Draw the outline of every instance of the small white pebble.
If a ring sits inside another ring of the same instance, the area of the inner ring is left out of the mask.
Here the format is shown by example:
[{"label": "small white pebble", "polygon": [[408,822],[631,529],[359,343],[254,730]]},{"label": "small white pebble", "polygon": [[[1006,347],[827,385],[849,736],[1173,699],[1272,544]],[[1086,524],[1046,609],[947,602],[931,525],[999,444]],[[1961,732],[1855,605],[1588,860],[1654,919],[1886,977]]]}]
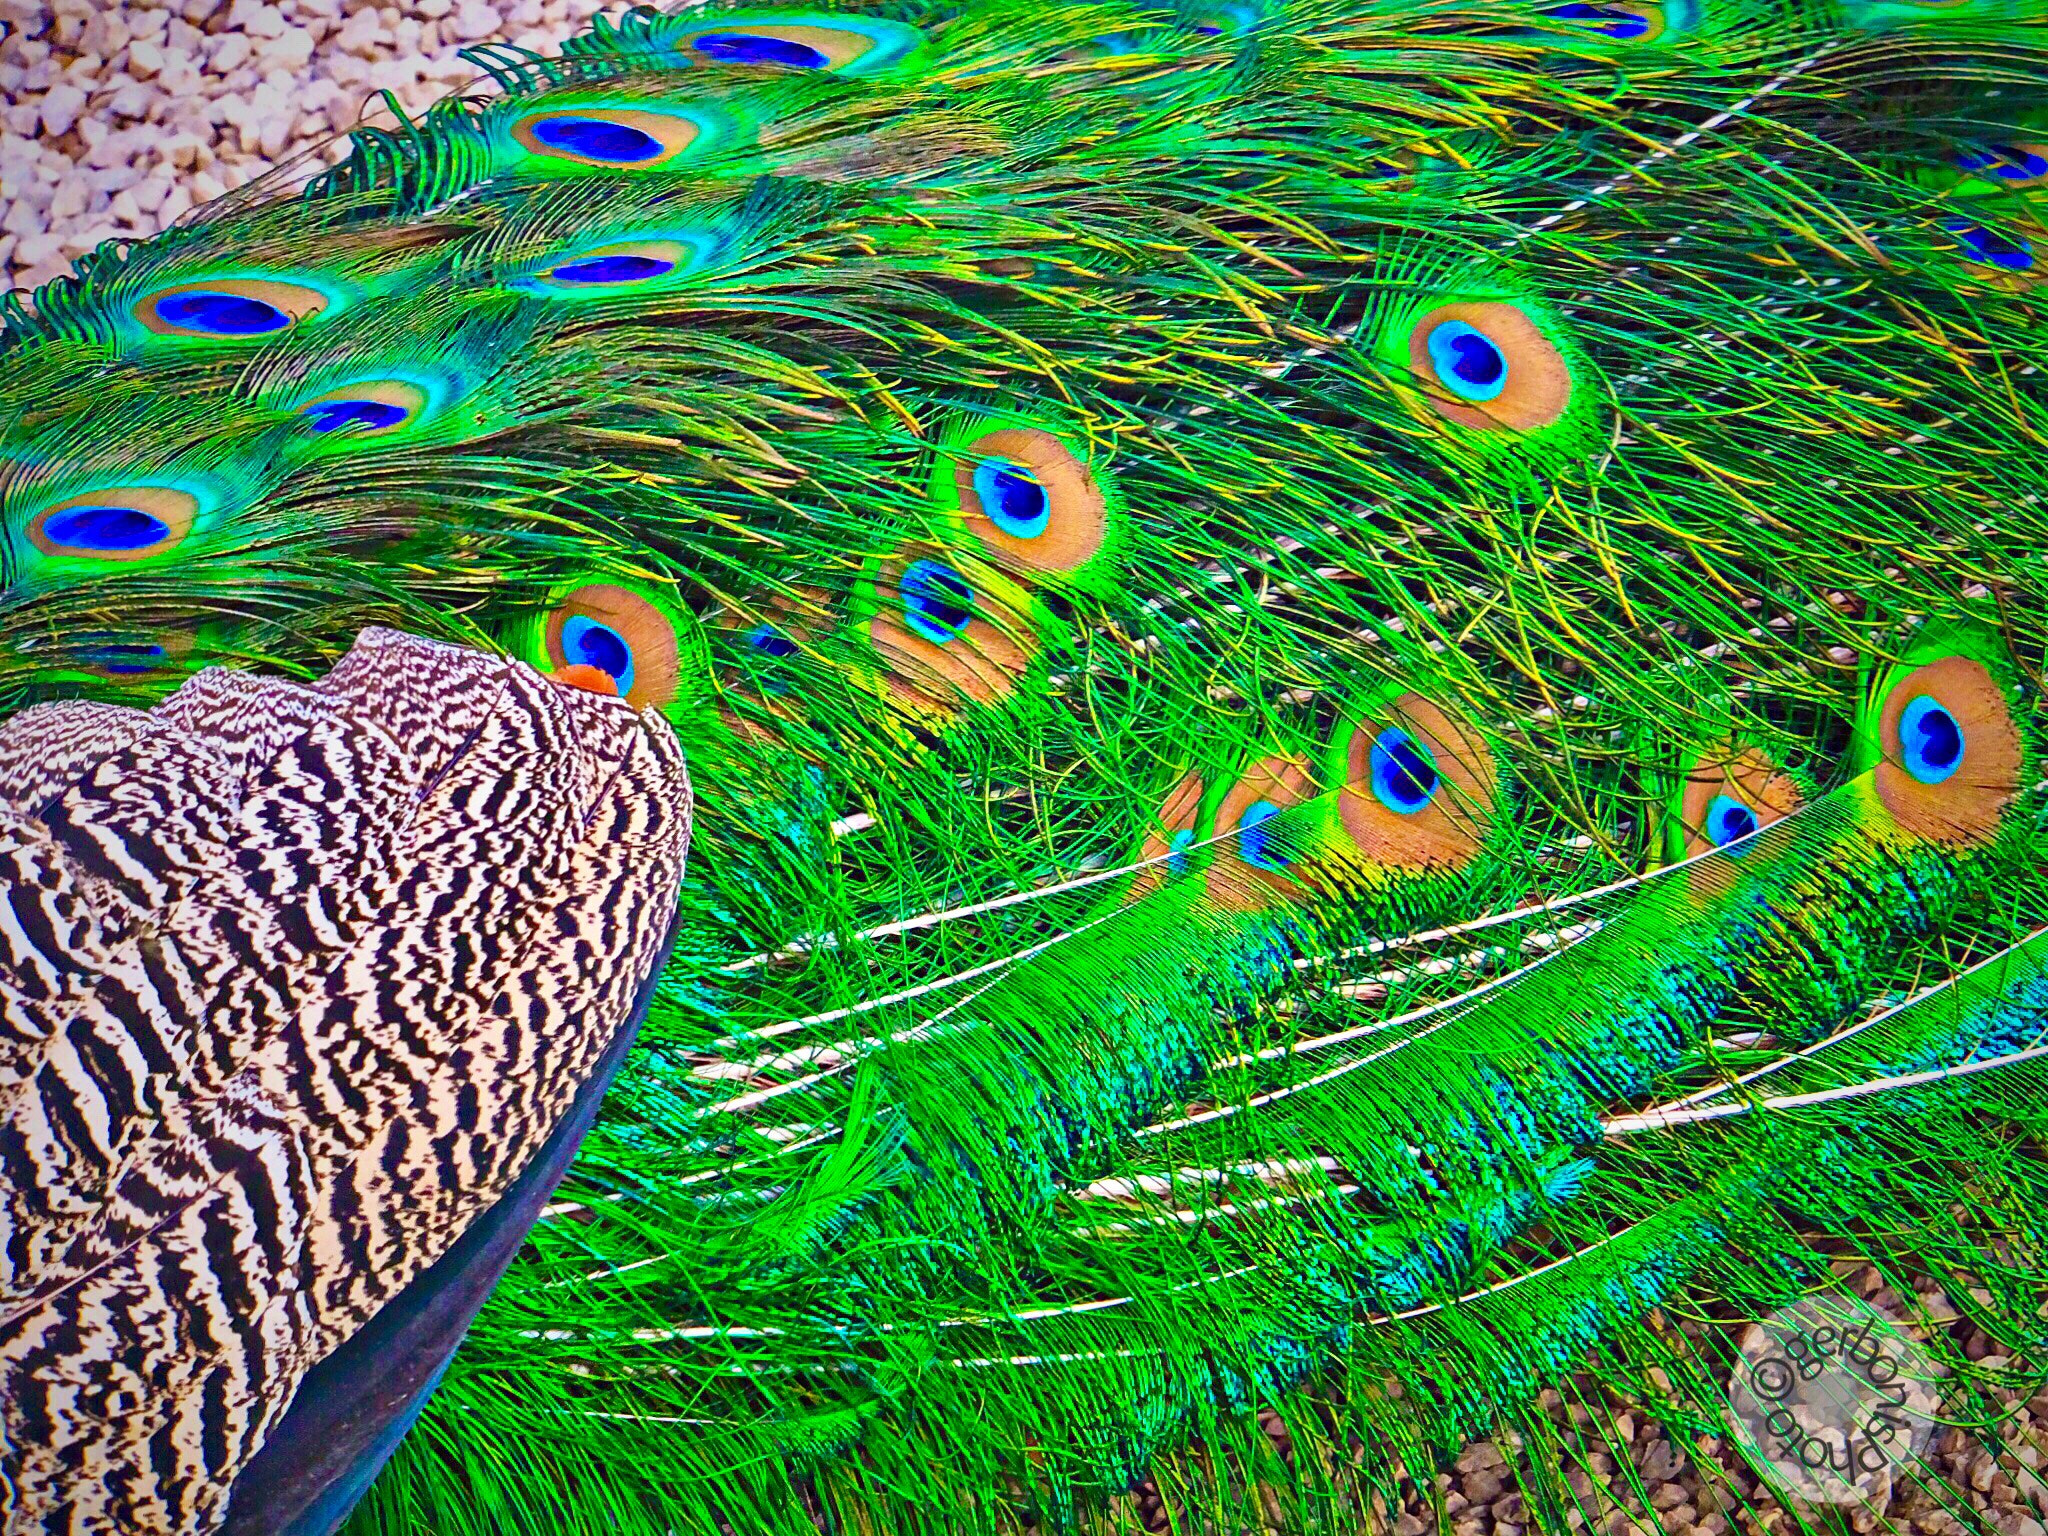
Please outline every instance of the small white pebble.
[{"label": "small white pebble", "polygon": [[51,86],[43,98],[40,109],[42,132],[51,138],[58,138],[71,131],[86,103],[84,92],[68,84]]}]

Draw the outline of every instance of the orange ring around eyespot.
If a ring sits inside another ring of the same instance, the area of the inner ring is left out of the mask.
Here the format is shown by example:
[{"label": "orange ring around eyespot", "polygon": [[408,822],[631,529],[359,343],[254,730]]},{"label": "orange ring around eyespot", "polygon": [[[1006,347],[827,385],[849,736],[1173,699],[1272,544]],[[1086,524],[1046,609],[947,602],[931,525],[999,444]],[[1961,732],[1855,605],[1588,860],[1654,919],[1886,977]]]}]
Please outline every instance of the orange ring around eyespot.
[{"label": "orange ring around eyespot", "polygon": [[1226,794],[1217,811],[1214,824],[1219,839],[1212,845],[1213,860],[1205,877],[1205,891],[1211,901],[1229,911],[1252,911],[1271,905],[1275,898],[1298,900],[1307,894],[1300,875],[1286,870],[1267,870],[1245,862],[1239,851],[1238,820],[1256,801],[1267,800],[1283,813],[1315,797],[1315,784],[1307,768],[1295,758],[1274,754],[1255,761]]},{"label": "orange ring around eyespot", "polygon": [[[137,303],[134,312],[137,322],[154,334],[198,338],[216,341],[246,341],[257,343],[273,339],[292,327],[327,310],[331,299],[318,289],[282,280],[226,277],[185,282],[151,293]],[[242,336],[174,324],[159,317],[158,307],[175,296],[194,293],[219,293],[255,300],[286,314],[289,324],[275,330]]]},{"label": "orange ring around eyespot", "polygon": [[1689,765],[1679,810],[1684,835],[1683,854],[1687,859],[1717,846],[1705,834],[1706,815],[1716,797],[1726,794],[1748,806],[1756,817],[1759,832],[1798,810],[1803,798],[1799,784],[1758,748],[1743,748],[1721,761],[1703,752]]},{"label": "orange ring around eyespot", "polygon": [[[1338,797],[1338,820],[1351,845],[1352,856],[1381,867],[1418,871],[1454,868],[1467,864],[1483,845],[1491,829],[1496,793],[1496,767],[1488,748],[1435,704],[1413,692],[1403,693],[1366,720],[1357,721],[1345,744],[1345,783]],[[1371,756],[1376,738],[1390,726],[1404,730],[1430,752],[1440,783],[1429,803],[1409,814],[1399,814],[1381,803],[1373,790]]]},{"label": "orange ring around eyespot", "polygon": [[563,629],[570,618],[585,617],[616,631],[632,648],[633,685],[623,696],[635,709],[669,704],[679,696],[682,667],[674,625],[651,603],[630,589],[607,584],[593,584],[574,589],[551,610],[544,629],[545,650],[556,672],[586,664],[571,661],[563,648]]},{"label": "orange ring around eyespot", "polygon": [[[510,125],[512,138],[535,156],[618,171],[634,171],[667,165],[691,146],[703,134],[699,123],[674,113],[608,106],[564,104],[528,113]],[[539,140],[532,131],[535,124],[551,118],[585,118],[637,130],[660,142],[663,152],[643,160],[621,161],[591,157]]]},{"label": "orange ring around eyespot", "polygon": [[[953,478],[968,531],[984,546],[1017,565],[1039,571],[1056,572],[1077,570],[1100,551],[1108,533],[1106,501],[1087,467],[1054,434],[1034,428],[1003,428],[977,436],[960,451]],[[1046,532],[1030,540],[1006,533],[984,512],[974,485],[975,473],[982,460],[1000,458],[1030,472],[1045,494],[1049,518]]]},{"label": "orange ring around eyespot", "polygon": [[[1873,771],[1877,796],[1901,828],[1931,841],[1953,846],[1987,844],[1998,837],[2006,808],[2019,793],[2024,753],[2006,694],[1983,665],[1964,657],[1949,655],[1916,668],[1891,689],[1880,710],[1878,739],[1884,755]],[[1914,777],[1899,760],[1897,746],[1901,716],[1915,698],[1924,695],[1932,698],[1952,715],[1963,733],[1964,759],[1951,777],[1930,785]]]},{"label": "orange ring around eyespot", "polygon": [[[197,496],[166,486],[120,486],[78,494],[39,510],[25,532],[31,543],[44,555],[61,558],[124,561],[148,559],[178,546],[190,533],[201,509]],[[156,520],[167,532],[149,544],[123,549],[110,549],[60,543],[48,535],[47,526],[68,510],[87,507],[132,508]]]},{"label": "orange ring around eyespot", "polygon": [[[1518,306],[1500,301],[1446,303],[1426,313],[1411,328],[1408,344],[1409,366],[1430,408],[1445,419],[1468,429],[1530,431],[1555,423],[1569,408],[1572,389],[1571,372],[1560,352]],[[1507,366],[1507,378],[1500,394],[1482,405],[1460,399],[1441,384],[1429,355],[1426,341],[1437,326],[1456,320],[1481,333],[1498,348]]]}]

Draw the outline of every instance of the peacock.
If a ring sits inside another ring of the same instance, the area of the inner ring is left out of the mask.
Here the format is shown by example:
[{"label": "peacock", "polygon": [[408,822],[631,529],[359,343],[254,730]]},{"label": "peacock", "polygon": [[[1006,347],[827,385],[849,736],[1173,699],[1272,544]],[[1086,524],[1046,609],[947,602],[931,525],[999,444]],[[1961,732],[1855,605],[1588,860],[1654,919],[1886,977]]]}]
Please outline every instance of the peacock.
[{"label": "peacock", "polygon": [[[1616,1398],[1685,1444],[1726,1443],[1741,1329],[1868,1268],[1927,1357],[1935,1419],[1986,1439],[2048,1369],[2048,505],[2048,8],[2038,0],[853,0],[816,10],[713,3],[602,19],[551,56],[481,45],[482,86],[260,181],[0,307],[0,820],[0,1529],[77,1536],[369,1536],[1376,1531],[1477,1439],[1506,1448],[1533,1531],[1602,1522],[1583,1473]],[[1905,1457],[1867,1514],[1907,1491],[1971,1520],[1970,1490]],[[1846,1529],[1847,1507],[1749,1484],[1803,1528]],[[1957,1348],[1935,1298],[1997,1346]]]}]

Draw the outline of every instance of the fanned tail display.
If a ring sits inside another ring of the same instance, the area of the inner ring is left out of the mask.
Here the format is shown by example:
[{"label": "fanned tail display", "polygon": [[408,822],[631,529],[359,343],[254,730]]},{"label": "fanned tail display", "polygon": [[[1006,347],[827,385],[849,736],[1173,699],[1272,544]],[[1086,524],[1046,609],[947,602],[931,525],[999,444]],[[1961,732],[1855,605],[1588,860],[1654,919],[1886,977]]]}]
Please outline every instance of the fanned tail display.
[{"label": "fanned tail display", "polygon": [[1733,1325],[1800,1302],[1852,1261],[1968,1299],[1999,1366],[1931,1341],[1944,1422],[1983,1424],[2043,1356],[2048,884],[2042,844],[2048,451],[2048,17],[2037,0],[1063,0],[886,1],[822,11],[711,6],[603,20],[552,57],[480,47],[493,87],[373,130],[307,185],[257,184],[151,241],[103,247],[0,319],[0,796],[13,850],[0,965],[0,1491],[6,1532],[241,1533],[457,1533],[1363,1531],[1476,1437],[1512,1445],[1530,1524],[1560,1534],[1590,1520],[1571,1386],[1589,1370],[1684,1437],[1725,1432]]}]

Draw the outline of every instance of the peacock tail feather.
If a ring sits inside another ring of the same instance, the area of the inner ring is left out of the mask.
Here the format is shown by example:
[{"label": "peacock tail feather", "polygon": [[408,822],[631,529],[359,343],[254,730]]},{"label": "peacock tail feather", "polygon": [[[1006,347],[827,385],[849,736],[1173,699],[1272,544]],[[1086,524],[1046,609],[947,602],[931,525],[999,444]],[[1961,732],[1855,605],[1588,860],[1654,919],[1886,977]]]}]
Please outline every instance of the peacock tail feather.
[{"label": "peacock tail feather", "polygon": [[345,159],[304,185],[263,183],[0,308],[0,784],[13,852],[0,972],[0,1502],[6,1531],[305,1533],[504,1532],[1132,1531],[1147,1486],[1178,1530],[1361,1531],[1476,1437],[1513,1444],[1532,1525],[1562,1533],[1591,1518],[1563,1399],[1590,1371],[1685,1437],[1725,1433],[1734,1320],[1799,1303],[1851,1257],[1966,1297],[2011,1366],[1941,1355],[1945,1421],[1983,1425],[2041,1356],[2048,899],[2042,844],[2048,37],[2038,0],[1071,0],[882,0],[818,11],[716,5],[600,21],[554,56],[476,49],[496,88],[354,136]]}]

